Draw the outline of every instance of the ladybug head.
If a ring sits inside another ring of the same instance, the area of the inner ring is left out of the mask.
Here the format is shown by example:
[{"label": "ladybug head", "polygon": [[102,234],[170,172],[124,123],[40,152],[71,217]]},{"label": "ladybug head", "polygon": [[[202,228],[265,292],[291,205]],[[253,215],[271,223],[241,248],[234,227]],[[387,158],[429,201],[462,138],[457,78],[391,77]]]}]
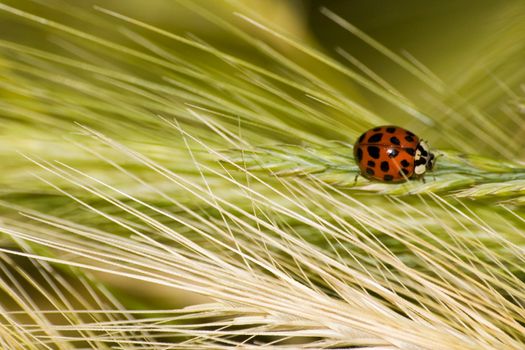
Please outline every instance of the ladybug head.
[{"label": "ladybug head", "polygon": [[436,158],[434,154],[434,153],[429,152],[429,157],[427,161],[426,168],[431,171],[433,169],[435,160]]},{"label": "ladybug head", "polygon": [[416,175],[420,176],[424,174],[428,170],[432,170],[434,166],[435,156],[434,154],[430,152],[430,148],[426,141],[421,140],[417,147],[415,157],[415,169],[414,171]]}]

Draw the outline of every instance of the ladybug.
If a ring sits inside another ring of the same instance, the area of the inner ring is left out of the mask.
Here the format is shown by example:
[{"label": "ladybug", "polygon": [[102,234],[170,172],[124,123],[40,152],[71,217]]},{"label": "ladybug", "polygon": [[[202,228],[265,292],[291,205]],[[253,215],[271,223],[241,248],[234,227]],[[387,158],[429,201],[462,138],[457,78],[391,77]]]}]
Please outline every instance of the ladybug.
[{"label": "ladybug", "polygon": [[424,140],[420,140],[415,134],[403,128],[389,125],[376,127],[365,132],[359,137],[354,146],[354,158],[360,169],[360,172],[364,177],[384,182],[401,182],[411,179],[422,179],[424,182],[424,175],[427,170],[432,170],[435,158],[434,154],[430,152],[429,146]]}]

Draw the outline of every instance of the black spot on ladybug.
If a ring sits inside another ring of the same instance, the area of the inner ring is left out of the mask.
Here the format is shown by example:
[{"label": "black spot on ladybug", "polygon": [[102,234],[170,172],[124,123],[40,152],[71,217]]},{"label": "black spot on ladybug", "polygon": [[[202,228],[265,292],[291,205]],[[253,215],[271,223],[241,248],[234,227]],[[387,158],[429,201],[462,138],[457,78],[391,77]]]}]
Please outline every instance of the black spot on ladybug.
[{"label": "black spot on ladybug", "polygon": [[362,141],[363,141],[366,134],[367,133],[365,133],[361,135],[358,140],[358,143],[362,143]]},{"label": "black spot on ladybug", "polygon": [[405,150],[409,155],[414,156],[415,154],[415,150],[412,148],[405,148]]},{"label": "black spot on ladybug", "polygon": [[408,131],[406,131],[407,135],[410,136],[415,136],[412,132]]},{"label": "black spot on ladybug", "polygon": [[387,161],[383,161],[382,163],[381,161],[380,167],[383,172],[388,172],[389,170],[389,163]]},{"label": "black spot on ladybug", "polygon": [[400,140],[396,137],[394,136],[390,138],[390,142],[395,145],[400,145]]},{"label": "black spot on ladybug", "polygon": [[410,171],[407,169],[402,169],[399,171],[399,175],[403,177],[408,176],[408,175]]},{"label": "black spot on ladybug", "polygon": [[377,131],[381,130],[381,127],[377,127],[373,129],[373,131]]},{"label": "black spot on ladybug", "polygon": [[369,167],[373,167],[371,168],[375,167],[375,162],[370,160],[370,162],[369,160],[367,164]]},{"label": "black spot on ladybug", "polygon": [[394,133],[396,130],[396,128],[394,127],[388,127],[387,129],[386,127],[386,132],[390,133]]},{"label": "black spot on ladybug", "polygon": [[407,167],[411,164],[405,159],[404,158],[401,162],[401,165],[406,168]]},{"label": "black spot on ladybug", "polygon": [[380,151],[379,147],[375,146],[368,146],[367,149],[367,151],[370,156],[371,157],[375,159],[379,159],[380,155]]},{"label": "black spot on ladybug", "polygon": [[414,141],[414,137],[409,135],[407,136],[405,136],[405,140],[409,142],[413,142]]},{"label": "black spot on ladybug", "polygon": [[387,150],[387,155],[388,153],[389,158],[395,158],[399,153],[399,151],[398,150],[394,148],[391,148]]},{"label": "black spot on ladybug", "polygon": [[371,168],[367,168],[366,171],[367,174],[370,175],[374,175],[374,170]]},{"label": "black spot on ladybug", "polygon": [[393,176],[388,174],[384,175],[383,179],[386,181],[390,181],[393,180]]},{"label": "black spot on ladybug", "polygon": [[369,143],[376,143],[380,141],[383,135],[382,133],[379,133],[372,135],[368,140]]}]

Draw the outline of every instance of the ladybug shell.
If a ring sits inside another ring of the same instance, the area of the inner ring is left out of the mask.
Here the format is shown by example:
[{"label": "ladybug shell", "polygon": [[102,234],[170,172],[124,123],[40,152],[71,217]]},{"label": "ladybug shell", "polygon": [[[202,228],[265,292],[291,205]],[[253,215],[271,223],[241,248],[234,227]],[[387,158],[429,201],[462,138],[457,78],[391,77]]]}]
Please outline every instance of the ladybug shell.
[{"label": "ladybug shell", "polygon": [[416,149],[420,141],[418,137],[409,131],[397,126],[381,126],[368,130],[359,137],[354,146],[354,157],[360,169],[361,175],[367,178],[385,182],[402,182],[414,176]]}]

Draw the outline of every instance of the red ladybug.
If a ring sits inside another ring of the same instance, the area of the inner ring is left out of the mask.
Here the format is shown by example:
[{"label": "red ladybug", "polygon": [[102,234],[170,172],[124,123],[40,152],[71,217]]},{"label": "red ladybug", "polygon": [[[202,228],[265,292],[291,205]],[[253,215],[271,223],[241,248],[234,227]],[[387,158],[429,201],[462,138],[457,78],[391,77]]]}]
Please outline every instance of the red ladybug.
[{"label": "red ladybug", "polygon": [[359,137],[354,146],[354,158],[360,169],[360,172],[364,177],[384,182],[402,182],[413,178],[422,179],[427,170],[433,170],[435,155],[430,152],[428,144],[409,131],[397,126],[380,126],[369,130],[364,133]]}]

